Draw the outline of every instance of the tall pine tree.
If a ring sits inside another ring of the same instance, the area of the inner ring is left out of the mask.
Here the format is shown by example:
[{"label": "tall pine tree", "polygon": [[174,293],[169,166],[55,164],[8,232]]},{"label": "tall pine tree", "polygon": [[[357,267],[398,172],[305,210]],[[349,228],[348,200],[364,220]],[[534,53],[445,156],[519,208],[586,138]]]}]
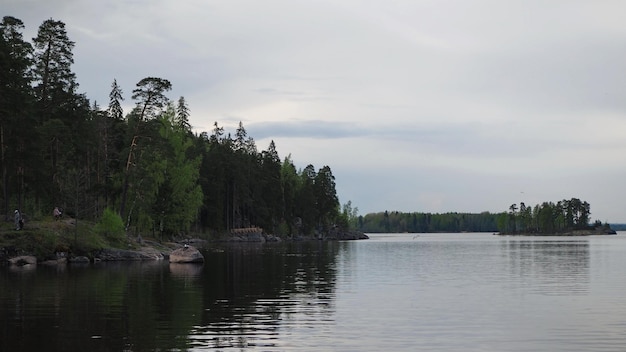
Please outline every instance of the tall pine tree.
[{"label": "tall pine tree", "polygon": [[[2,174],[3,213],[7,219],[12,208],[10,204],[12,198],[16,207],[22,209],[24,192],[24,174],[28,161],[34,157],[33,148],[33,139],[28,137],[28,130],[23,126],[32,126],[32,97],[30,84],[32,80],[30,69],[32,62],[31,56],[33,51],[31,44],[24,41],[22,33],[24,26],[22,20],[9,16],[5,16],[0,24],[0,159]],[[12,195],[9,190],[16,190]]]}]

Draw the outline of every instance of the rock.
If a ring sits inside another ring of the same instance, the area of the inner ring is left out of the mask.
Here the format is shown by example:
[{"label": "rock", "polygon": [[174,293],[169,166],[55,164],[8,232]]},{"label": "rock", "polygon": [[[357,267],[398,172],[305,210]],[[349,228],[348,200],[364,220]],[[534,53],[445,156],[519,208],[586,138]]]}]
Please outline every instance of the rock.
[{"label": "rock", "polygon": [[358,231],[345,231],[334,228],[326,235],[325,239],[330,240],[357,240],[370,239],[367,235],[362,232]]},{"label": "rock", "polygon": [[239,228],[231,229],[231,237],[228,241],[235,242],[265,242],[265,238],[263,234],[263,229],[258,227],[249,227],[247,228]]},{"label": "rock", "polygon": [[188,239],[186,243],[189,245],[190,244],[198,246],[198,245],[201,246],[205,244],[206,244],[207,241],[202,239],[196,238],[190,238],[192,239]]},{"label": "rock", "polygon": [[86,263],[90,263],[90,261],[88,257],[82,256],[75,256],[77,257],[70,258],[69,261],[71,263],[75,263],[79,264]]},{"label": "rock", "polygon": [[12,265],[18,266],[31,265],[35,265],[37,264],[37,260],[35,256],[20,256],[12,258],[11,258],[7,261]]},{"label": "rock", "polygon": [[264,242],[265,240],[265,238],[263,237],[261,232],[250,232],[252,233],[248,233],[246,239],[249,242]]},{"label": "rock", "polygon": [[104,249],[99,252],[96,257],[97,258],[102,261],[130,261],[153,260],[163,260],[164,258],[163,254],[157,250],[153,248],[148,247],[144,247],[139,251],[116,249]]},{"label": "rock", "polygon": [[58,259],[47,260],[42,262],[41,261],[41,265],[52,266],[66,264],[67,262],[67,258],[60,258]]},{"label": "rock", "polygon": [[281,238],[273,235],[268,235],[270,234],[266,235],[265,234],[265,238],[266,242],[281,242]]},{"label": "rock", "polygon": [[170,253],[169,258],[170,263],[204,263],[204,257],[195,247],[187,245],[183,247],[175,250]]},{"label": "rock", "polygon": [[165,258],[165,254],[157,249],[156,248],[148,247],[142,247],[140,252],[142,255],[142,260],[148,259],[149,260],[164,260]]}]

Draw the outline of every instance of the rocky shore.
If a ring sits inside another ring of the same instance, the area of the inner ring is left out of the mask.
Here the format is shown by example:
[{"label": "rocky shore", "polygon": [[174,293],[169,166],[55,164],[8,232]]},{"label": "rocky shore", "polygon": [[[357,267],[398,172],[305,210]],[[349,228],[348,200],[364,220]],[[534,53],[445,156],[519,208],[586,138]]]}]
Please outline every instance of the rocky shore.
[{"label": "rocky shore", "polygon": [[[368,239],[369,237],[362,232],[354,231],[342,231],[338,229],[334,229],[325,233],[319,233],[309,236],[293,236],[281,237],[265,233],[260,227],[234,229],[229,233],[210,240],[195,238],[181,238],[171,242],[160,242],[144,239],[140,236],[129,243],[129,249],[115,248],[104,248],[90,251],[84,255],[71,255],[67,251],[50,249],[50,254],[37,256],[28,252],[29,244],[23,242],[20,249],[14,246],[0,247],[0,261],[11,266],[59,265],[85,263],[92,263],[118,261],[139,261],[168,260],[174,263],[202,263],[204,259],[198,248],[204,248],[213,243],[271,243],[287,241],[335,241]],[[9,236],[16,236],[14,232]]]},{"label": "rocky shore", "polygon": [[354,240],[358,240],[369,239],[369,237],[362,232],[358,231],[348,231],[336,229],[336,228],[324,233],[319,232],[309,236],[297,235],[287,236],[283,238],[265,233],[259,228],[254,227],[252,228],[232,229],[230,235],[223,236],[216,241],[231,242],[270,242],[293,241],[322,240],[331,241]]}]

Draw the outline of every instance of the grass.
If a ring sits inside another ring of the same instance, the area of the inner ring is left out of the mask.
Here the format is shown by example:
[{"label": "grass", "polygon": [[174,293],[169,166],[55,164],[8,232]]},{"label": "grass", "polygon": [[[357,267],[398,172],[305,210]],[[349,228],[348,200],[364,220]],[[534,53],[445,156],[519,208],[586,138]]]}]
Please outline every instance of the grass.
[{"label": "grass", "polygon": [[[105,236],[99,236],[93,229],[96,224],[80,220],[76,226],[74,219],[65,219],[57,221],[52,220],[36,221],[30,221],[25,224],[24,229],[16,231],[11,221],[0,224],[0,252],[7,256],[24,255],[34,255],[40,260],[56,258],[56,252],[64,252],[72,256],[81,255],[90,257],[92,252],[105,248],[119,248],[121,244],[118,239],[114,243],[110,243]],[[126,248],[133,243],[128,241]]]}]

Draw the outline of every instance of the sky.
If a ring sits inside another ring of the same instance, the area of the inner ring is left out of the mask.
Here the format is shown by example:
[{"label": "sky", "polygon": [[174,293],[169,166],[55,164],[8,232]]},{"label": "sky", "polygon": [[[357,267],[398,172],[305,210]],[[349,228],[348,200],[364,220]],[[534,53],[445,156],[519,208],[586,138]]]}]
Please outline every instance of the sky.
[{"label": "sky", "polygon": [[336,179],[336,187],[341,205],[350,201],[360,215],[383,211],[422,212],[499,212],[523,201],[527,206],[576,197],[591,204],[591,219],[626,224],[626,37],[626,1],[530,0],[241,0],[115,0],[0,0],[4,14],[21,19],[25,23],[24,38],[30,41],[46,18],[65,22],[69,39],[75,42],[73,71],[77,76],[79,91],[105,108],[114,78],[124,91],[126,112],[132,108],[131,92],[143,77],[167,78],[174,86],[168,95],[174,101],[183,95],[191,111],[190,121],[196,132],[211,131],[215,121],[233,135],[240,120],[261,151],[273,140],[281,159],[289,155],[300,170],[311,163],[317,169],[329,165]]}]

